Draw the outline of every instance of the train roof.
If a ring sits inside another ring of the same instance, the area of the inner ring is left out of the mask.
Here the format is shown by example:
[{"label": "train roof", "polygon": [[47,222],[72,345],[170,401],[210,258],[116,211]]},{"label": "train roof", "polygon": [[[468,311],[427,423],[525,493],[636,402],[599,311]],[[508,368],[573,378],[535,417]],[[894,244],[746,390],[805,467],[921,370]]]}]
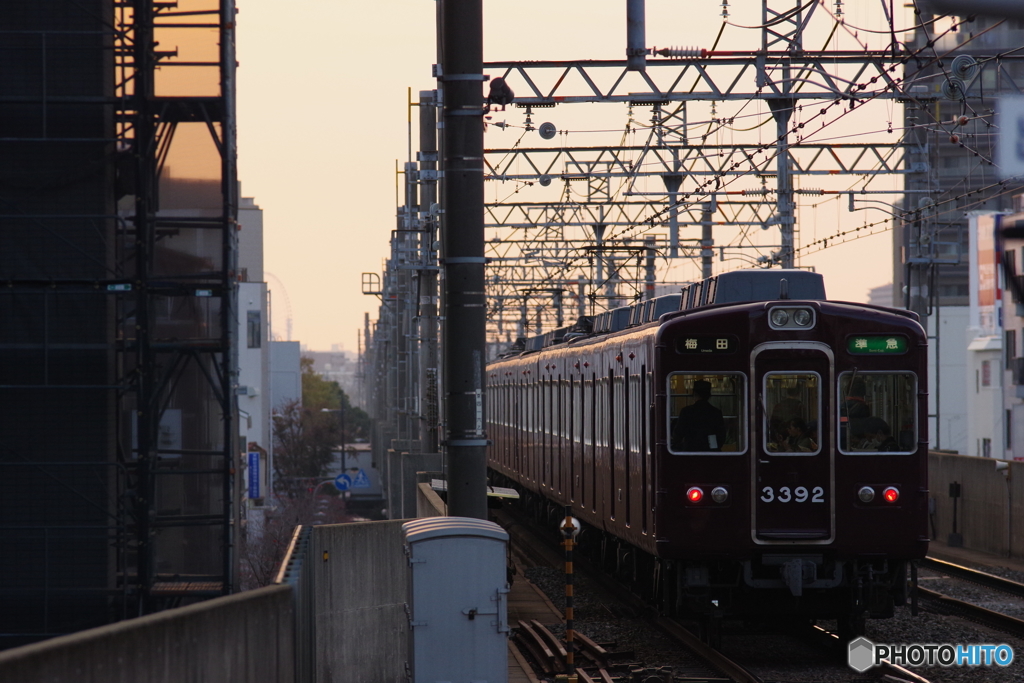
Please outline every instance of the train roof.
[{"label": "train roof", "polygon": [[733,303],[778,300],[779,299],[826,300],[824,281],[821,274],[798,269],[768,270],[759,269],[728,272],[705,280],[690,287],[701,285],[714,289],[705,296],[704,305],[726,303]]},{"label": "train roof", "polygon": [[507,357],[540,350],[544,348],[597,334],[608,334],[658,320],[664,315],[714,305],[790,299],[809,300],[826,300],[824,281],[820,274],[799,269],[757,269],[726,272],[683,287],[680,293],[667,295],[606,311],[596,316],[581,316],[574,325],[533,337],[517,339],[515,344],[499,357]]}]

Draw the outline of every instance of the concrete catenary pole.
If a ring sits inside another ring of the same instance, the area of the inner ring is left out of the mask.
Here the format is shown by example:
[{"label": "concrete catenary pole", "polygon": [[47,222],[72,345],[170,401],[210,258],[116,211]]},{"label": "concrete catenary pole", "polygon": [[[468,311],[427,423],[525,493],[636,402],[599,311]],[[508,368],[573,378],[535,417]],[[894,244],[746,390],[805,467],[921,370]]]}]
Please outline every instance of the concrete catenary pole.
[{"label": "concrete catenary pole", "polygon": [[646,57],[647,53],[645,31],[645,0],[627,0],[627,69],[631,71],[644,71],[646,67]]},{"label": "concrete catenary pole", "polygon": [[436,218],[432,208],[437,202],[437,149],[435,91],[419,91],[420,200],[420,214],[423,219],[421,237],[421,262],[424,266],[420,276],[420,291],[419,313],[421,348],[420,379],[421,405],[420,437],[423,453],[438,453],[437,360],[438,340],[437,336],[438,290],[437,272],[433,268],[434,243],[436,238]]},{"label": "concrete catenary pole", "polygon": [[702,205],[702,236],[701,241],[702,277],[705,279],[712,277],[713,259],[713,215],[716,209],[715,202],[704,202]]},{"label": "concrete catenary pole", "polygon": [[655,297],[656,289],[656,242],[653,236],[648,236],[644,238],[645,259],[645,284],[643,298],[645,300],[649,300]]},{"label": "concrete catenary pole", "polygon": [[442,62],[438,76],[443,85],[443,195],[444,217],[442,233],[445,290],[444,387],[447,407],[448,506],[450,515],[487,519],[486,492],[485,363],[485,296],[483,206],[484,202],[483,153],[482,0],[442,0]]}]

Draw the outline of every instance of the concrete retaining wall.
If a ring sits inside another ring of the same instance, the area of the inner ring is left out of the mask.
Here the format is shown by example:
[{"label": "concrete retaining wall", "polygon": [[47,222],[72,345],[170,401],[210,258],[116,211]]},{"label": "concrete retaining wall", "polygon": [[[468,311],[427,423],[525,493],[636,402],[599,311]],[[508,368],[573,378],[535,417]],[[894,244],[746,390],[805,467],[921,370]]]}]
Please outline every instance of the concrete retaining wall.
[{"label": "concrete retaining wall", "polygon": [[442,516],[447,516],[447,511],[445,503],[440,497],[431,487],[430,483],[419,483],[417,487],[416,512],[418,518]]},{"label": "concrete retaining wall", "polygon": [[292,589],[287,586],[271,586],[52,639],[0,653],[0,680],[21,683],[197,683],[293,683],[293,638]]},{"label": "concrete retaining wall", "polygon": [[957,532],[962,534],[964,547],[997,555],[1024,558],[1024,462],[1009,462],[1009,477],[995,470],[995,459],[931,452],[929,456],[929,480],[930,496],[935,500],[935,511],[932,518],[935,539],[946,542],[953,529],[953,499],[949,497],[949,484],[958,481],[961,486],[961,496],[957,502]]},{"label": "concrete retaining wall", "polygon": [[[255,683],[370,683],[405,680],[408,657],[408,565],[403,546],[402,520],[313,526],[298,558],[291,558],[297,575],[285,583],[146,616],[0,653],[0,680],[21,683]],[[428,488],[419,494],[428,499],[428,506],[440,506],[440,499]]]},{"label": "concrete retaining wall", "polygon": [[308,559],[303,571],[312,573],[316,604],[312,608],[317,655],[316,683],[376,683],[382,681],[404,681],[408,650],[408,619],[406,613],[408,566],[403,548],[402,524],[408,520],[394,520],[312,527]]}]

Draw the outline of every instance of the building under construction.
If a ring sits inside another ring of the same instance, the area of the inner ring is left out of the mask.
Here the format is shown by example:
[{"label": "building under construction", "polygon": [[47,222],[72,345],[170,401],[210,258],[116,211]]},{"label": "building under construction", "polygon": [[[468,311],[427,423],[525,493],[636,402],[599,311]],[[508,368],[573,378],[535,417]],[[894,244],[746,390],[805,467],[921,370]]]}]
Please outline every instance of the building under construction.
[{"label": "building under construction", "polygon": [[233,580],[234,453],[238,453],[234,382],[237,213],[234,116],[234,6],[232,0],[15,0],[0,7],[0,259],[0,647],[9,647],[153,611],[191,599],[231,592]]}]

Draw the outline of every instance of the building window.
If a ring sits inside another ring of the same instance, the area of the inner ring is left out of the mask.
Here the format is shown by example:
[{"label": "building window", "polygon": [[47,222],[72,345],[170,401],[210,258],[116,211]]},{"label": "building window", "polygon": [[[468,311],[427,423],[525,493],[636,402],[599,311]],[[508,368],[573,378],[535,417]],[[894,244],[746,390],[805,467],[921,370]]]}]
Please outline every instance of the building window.
[{"label": "building window", "polygon": [[969,284],[946,284],[944,285],[938,285],[937,290],[939,297],[962,297],[969,296]]},{"label": "building window", "polygon": [[1007,330],[1005,333],[1005,347],[1006,369],[1011,371],[1015,366],[1014,360],[1016,357],[1016,330]]},{"label": "building window", "polygon": [[247,312],[247,344],[248,348],[261,348],[261,312],[258,310],[251,310]]},{"label": "building window", "polygon": [[1016,255],[1016,251],[1012,249],[1006,249],[1002,255],[1004,280],[1003,288],[1010,291],[1014,303],[1021,303],[1011,282],[1011,279],[1017,277]]},{"label": "building window", "polygon": [[985,387],[991,387],[991,361],[987,360],[983,360],[981,364],[981,385]]}]

